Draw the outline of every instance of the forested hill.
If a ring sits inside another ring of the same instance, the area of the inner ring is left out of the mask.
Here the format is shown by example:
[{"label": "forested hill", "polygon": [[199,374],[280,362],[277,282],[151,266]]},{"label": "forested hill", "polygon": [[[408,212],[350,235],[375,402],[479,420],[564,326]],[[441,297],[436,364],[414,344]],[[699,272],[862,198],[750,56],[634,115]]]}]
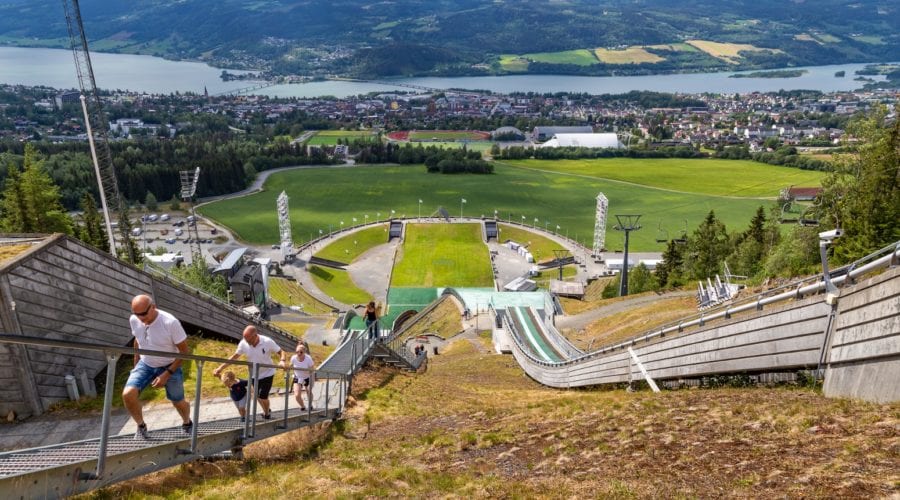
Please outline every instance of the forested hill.
[{"label": "forested hill", "polygon": [[[399,0],[390,3],[359,0],[260,0],[252,2],[235,0],[142,0],[82,0],[81,11],[94,50],[146,53],[181,59],[204,59],[215,63],[269,69],[278,74],[296,73],[371,76],[402,74],[443,74],[533,72],[600,74],[734,68],[739,69],[850,62],[888,61],[900,57],[900,5],[894,0],[792,0],[717,1],[639,0],[526,2],[466,0]],[[0,44],[63,47],[68,42],[65,21],[60,0],[4,0],[0,5]]]}]

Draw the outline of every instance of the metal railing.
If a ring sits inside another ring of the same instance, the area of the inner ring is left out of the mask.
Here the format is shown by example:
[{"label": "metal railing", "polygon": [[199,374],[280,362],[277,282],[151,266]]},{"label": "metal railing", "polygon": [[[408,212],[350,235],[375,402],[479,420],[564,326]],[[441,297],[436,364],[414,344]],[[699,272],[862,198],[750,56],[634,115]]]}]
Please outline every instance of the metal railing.
[{"label": "metal railing", "polygon": [[[523,346],[517,335],[511,335],[522,352],[531,362],[544,366],[558,367],[571,365],[644,342],[663,337],[668,333],[681,332],[686,328],[697,326],[703,327],[707,322],[717,319],[730,319],[732,315],[751,310],[762,311],[764,306],[780,302],[797,299],[824,291],[826,287],[824,276],[820,275],[803,279],[740,301],[736,304],[723,305],[654,329],[644,334],[619,343],[601,348],[561,362],[550,362],[538,359]],[[842,285],[870,272],[887,267],[900,265],[900,242],[896,242],[841,268],[834,270],[830,274],[833,285]],[[504,323],[509,324],[505,318]],[[514,328],[510,331],[516,332]]]},{"label": "metal railing", "polygon": [[[258,380],[259,368],[272,368],[281,369],[281,366],[191,354],[175,353],[108,345],[58,340],[27,336],[0,334],[0,343],[6,343],[104,352],[107,362],[106,382],[101,420],[99,448],[97,454],[97,464],[95,472],[84,472],[79,479],[86,480],[94,480],[102,477],[108,456],[107,450],[110,438],[109,431],[117,361],[123,355],[147,355],[169,357],[196,362],[196,391],[193,402],[192,417],[193,424],[190,436],[190,448],[186,450],[177,450],[179,454],[192,455],[197,453],[197,444],[201,401],[203,368],[206,362],[228,363],[248,367],[249,373],[254,375],[253,380]],[[334,401],[335,418],[342,413],[352,378],[351,374],[315,370],[313,377],[325,381],[324,398],[324,410],[326,417],[329,412],[329,405]],[[242,434],[242,440],[255,437],[257,427],[256,414],[258,395],[255,389],[249,390],[245,409],[253,411],[247,411]],[[288,398],[290,393],[293,371],[288,364],[285,369],[285,402],[282,421],[276,428],[287,430],[289,410]],[[310,422],[313,413],[311,401],[307,408],[307,417]],[[0,458],[11,453],[21,453],[23,449],[7,453],[0,453]]]}]

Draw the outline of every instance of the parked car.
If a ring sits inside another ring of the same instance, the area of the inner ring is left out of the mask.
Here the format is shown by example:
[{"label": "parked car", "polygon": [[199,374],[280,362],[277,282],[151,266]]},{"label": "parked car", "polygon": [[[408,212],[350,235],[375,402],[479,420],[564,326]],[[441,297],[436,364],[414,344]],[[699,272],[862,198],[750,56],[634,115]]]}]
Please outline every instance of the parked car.
[{"label": "parked car", "polygon": [[270,247],[273,249],[280,249],[280,245],[276,244],[274,244]]},{"label": "parked car", "polygon": [[158,215],[154,214],[150,214],[147,218],[148,221],[150,222],[154,222],[158,220]]},{"label": "parked car", "polygon": [[165,240],[166,243],[171,245],[172,244],[173,244],[177,241],[175,240],[177,239],[171,238]]},{"label": "parked car", "polygon": [[184,226],[185,222],[186,221],[182,221],[184,220],[173,223],[173,226],[177,227],[181,227]]},{"label": "parked car", "polygon": [[176,229],[174,233],[176,237],[177,236],[181,236],[182,235],[184,231],[181,229]]},{"label": "parked car", "polygon": [[170,220],[170,215],[168,214],[162,214],[159,219],[161,221],[166,221]]}]

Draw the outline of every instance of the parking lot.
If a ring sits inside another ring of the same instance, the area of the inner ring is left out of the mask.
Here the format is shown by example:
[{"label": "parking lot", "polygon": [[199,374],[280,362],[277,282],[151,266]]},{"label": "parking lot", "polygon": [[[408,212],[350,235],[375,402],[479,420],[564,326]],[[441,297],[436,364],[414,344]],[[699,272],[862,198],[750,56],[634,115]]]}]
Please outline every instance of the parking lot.
[{"label": "parking lot", "polygon": [[160,248],[164,249],[168,253],[181,253],[184,257],[186,263],[190,262],[192,244],[199,242],[201,246],[202,252],[209,262],[213,262],[212,257],[207,251],[207,247],[222,245],[230,240],[230,237],[198,216],[195,221],[192,216],[182,213],[163,213],[159,214],[148,214],[136,219],[132,220],[132,237],[142,252],[153,252]]}]

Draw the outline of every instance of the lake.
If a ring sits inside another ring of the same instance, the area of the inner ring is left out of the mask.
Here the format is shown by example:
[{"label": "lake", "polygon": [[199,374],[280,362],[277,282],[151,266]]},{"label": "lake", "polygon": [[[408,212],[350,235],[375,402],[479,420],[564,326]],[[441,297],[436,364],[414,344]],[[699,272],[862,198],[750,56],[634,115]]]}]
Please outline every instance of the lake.
[{"label": "lake", "polygon": [[[501,93],[520,92],[584,92],[594,94],[615,94],[638,90],[689,93],[744,93],[802,89],[819,90],[825,92],[853,90],[862,86],[862,82],[854,81],[855,72],[866,64],[846,64],[797,68],[807,70],[802,76],[793,78],[728,78],[733,72],[638,76],[593,77],[548,75],[521,75],[441,78],[437,77],[395,79],[399,83],[442,89],[457,88],[488,90]],[[91,57],[98,87],[154,93],[192,92],[203,93],[205,87],[211,94],[224,93],[251,86],[254,82],[239,81],[223,82],[219,77],[222,69],[195,62],[177,62],[151,56],[120,54],[92,53]],[[60,49],[0,47],[0,83],[61,88],[78,88],[72,52]],[[326,96],[344,97],[372,92],[407,91],[405,87],[369,82],[337,81],[321,81],[301,84],[276,85],[253,92],[261,95],[304,98]],[[843,70],[847,76],[840,78],[833,76]]]}]

